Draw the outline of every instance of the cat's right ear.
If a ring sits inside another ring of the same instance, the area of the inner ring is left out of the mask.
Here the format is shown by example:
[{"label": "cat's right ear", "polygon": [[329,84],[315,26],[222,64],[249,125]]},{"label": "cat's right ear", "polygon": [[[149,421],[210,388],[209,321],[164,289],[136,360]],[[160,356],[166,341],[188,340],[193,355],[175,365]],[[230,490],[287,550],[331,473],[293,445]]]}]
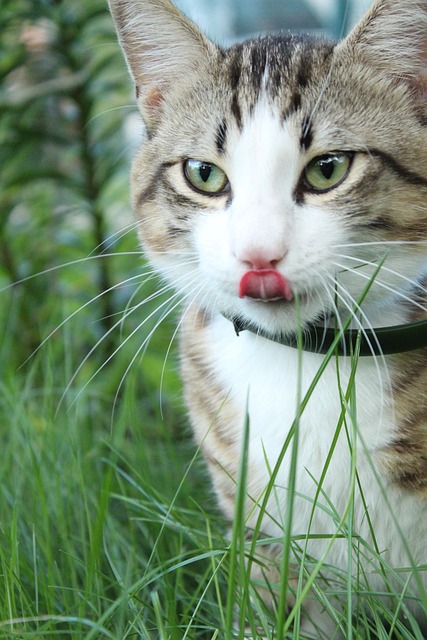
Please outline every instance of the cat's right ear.
[{"label": "cat's right ear", "polygon": [[175,86],[184,86],[194,69],[209,65],[209,61],[216,51],[215,46],[169,0],[109,0],[110,8],[122,47],[135,84],[138,106],[148,127],[154,125],[161,117],[162,105],[166,95]]}]

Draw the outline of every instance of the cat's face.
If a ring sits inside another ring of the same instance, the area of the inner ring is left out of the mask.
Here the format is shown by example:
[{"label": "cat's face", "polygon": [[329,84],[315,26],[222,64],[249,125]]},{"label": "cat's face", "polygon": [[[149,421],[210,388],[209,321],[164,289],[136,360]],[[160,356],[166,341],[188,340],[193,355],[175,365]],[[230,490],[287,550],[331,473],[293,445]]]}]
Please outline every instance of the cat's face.
[{"label": "cat's face", "polygon": [[[379,1],[370,17],[341,45],[296,37],[268,37],[221,51],[204,38],[165,0],[142,1],[131,6],[152,24],[131,37],[131,10],[124,1],[112,3],[137,84],[143,87],[139,104],[147,125],[146,138],[134,164],[132,187],[142,242],[151,260],[172,285],[181,292],[184,306],[194,301],[207,310],[250,319],[268,330],[295,330],[298,321],[312,322],[337,312],[346,316],[366,294],[363,307],[370,323],[391,323],[394,318],[381,318],[383,306],[411,296],[425,264],[427,228],[427,149],[423,36],[407,31],[410,52],[393,65],[387,53],[376,51],[383,30],[404,20],[392,20],[392,3]],[[427,21],[426,2],[403,0],[408,18]],[[158,31],[158,47],[138,49],[138,36],[151,42],[154,22]],[[167,53],[168,33],[175,35]]]}]

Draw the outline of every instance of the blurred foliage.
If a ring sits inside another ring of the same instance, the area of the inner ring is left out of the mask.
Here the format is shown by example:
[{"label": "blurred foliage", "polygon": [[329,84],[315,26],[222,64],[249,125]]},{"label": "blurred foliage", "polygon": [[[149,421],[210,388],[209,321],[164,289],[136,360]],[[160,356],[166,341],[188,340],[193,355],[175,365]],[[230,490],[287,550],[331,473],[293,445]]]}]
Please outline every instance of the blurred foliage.
[{"label": "blurred foliage", "polygon": [[[105,0],[0,0],[0,441],[0,638],[34,637],[94,637],[98,622],[109,638],[158,637],[149,593],[134,594],[129,586],[144,573],[156,572],[152,540],[162,537],[164,515],[170,503],[194,502],[194,485],[206,505],[199,476],[187,482],[177,498],[177,482],[194,454],[181,427],[180,390],[173,354],[168,351],[174,331],[173,319],[161,321],[162,309],[167,310],[167,299],[158,295],[159,283],[150,273],[139,248],[128,196],[130,160],[140,132],[132,88]],[[189,543],[182,526],[175,526],[176,533],[160,544],[167,562]],[[198,597],[192,567],[177,572],[179,587],[185,576],[192,602]],[[138,511],[134,500],[144,495],[146,504]],[[154,526],[144,524],[149,506]],[[11,621],[22,620],[16,634]],[[143,629],[137,637],[133,629],[139,625]],[[158,499],[154,485],[163,491]]]},{"label": "blurred foliage", "polygon": [[[105,0],[3,0],[0,9],[0,240],[0,356],[15,372],[53,331],[46,344],[53,350],[58,342],[57,359],[63,360],[65,335],[68,330],[72,356],[71,373],[90,354],[85,366],[87,380],[113,354],[121,342],[126,344],[119,354],[123,366],[110,370],[110,379],[103,378],[103,391],[114,393],[142,338],[126,341],[126,329],[118,321],[129,300],[140,301],[153,291],[139,291],[138,275],[144,271],[128,204],[128,181],[130,150],[139,139],[131,84],[118,46]],[[146,378],[152,376],[152,389],[158,388],[169,337],[166,329],[161,328],[153,334],[159,353],[146,367]],[[127,322],[129,335],[158,303],[153,302],[151,308],[145,307]],[[152,325],[141,333],[147,335]]]}]

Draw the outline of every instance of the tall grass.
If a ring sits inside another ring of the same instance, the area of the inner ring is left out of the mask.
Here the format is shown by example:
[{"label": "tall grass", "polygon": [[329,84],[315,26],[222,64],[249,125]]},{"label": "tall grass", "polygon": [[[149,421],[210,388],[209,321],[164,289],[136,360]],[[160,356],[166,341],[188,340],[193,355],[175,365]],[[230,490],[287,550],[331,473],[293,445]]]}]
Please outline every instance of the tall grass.
[{"label": "tall grass", "polygon": [[130,373],[111,425],[112,397],[108,390],[109,376],[92,384],[79,401],[75,401],[71,390],[58,410],[58,403],[64,387],[75,367],[72,351],[75,337],[70,333],[63,345],[63,366],[59,366],[49,346],[35,357],[23,375],[10,375],[1,384],[0,422],[2,432],[0,556],[0,637],[151,638],[182,638],[186,628],[192,637],[208,637],[202,631],[215,625],[213,611],[218,610],[219,577],[212,578],[212,570],[225,554],[221,523],[209,491],[204,488],[203,473],[193,448],[165,407],[163,420],[155,401],[149,404],[138,371]]}]

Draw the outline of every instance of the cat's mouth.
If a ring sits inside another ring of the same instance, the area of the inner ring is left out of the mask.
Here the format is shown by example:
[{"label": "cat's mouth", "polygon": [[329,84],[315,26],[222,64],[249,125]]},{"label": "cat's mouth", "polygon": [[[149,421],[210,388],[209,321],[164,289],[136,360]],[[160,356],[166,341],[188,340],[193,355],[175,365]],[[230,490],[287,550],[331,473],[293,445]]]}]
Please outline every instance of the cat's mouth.
[{"label": "cat's mouth", "polygon": [[250,298],[258,301],[271,302],[285,300],[289,302],[293,300],[293,292],[287,280],[281,273],[274,269],[253,269],[246,272],[242,277],[239,284],[239,298]]}]

